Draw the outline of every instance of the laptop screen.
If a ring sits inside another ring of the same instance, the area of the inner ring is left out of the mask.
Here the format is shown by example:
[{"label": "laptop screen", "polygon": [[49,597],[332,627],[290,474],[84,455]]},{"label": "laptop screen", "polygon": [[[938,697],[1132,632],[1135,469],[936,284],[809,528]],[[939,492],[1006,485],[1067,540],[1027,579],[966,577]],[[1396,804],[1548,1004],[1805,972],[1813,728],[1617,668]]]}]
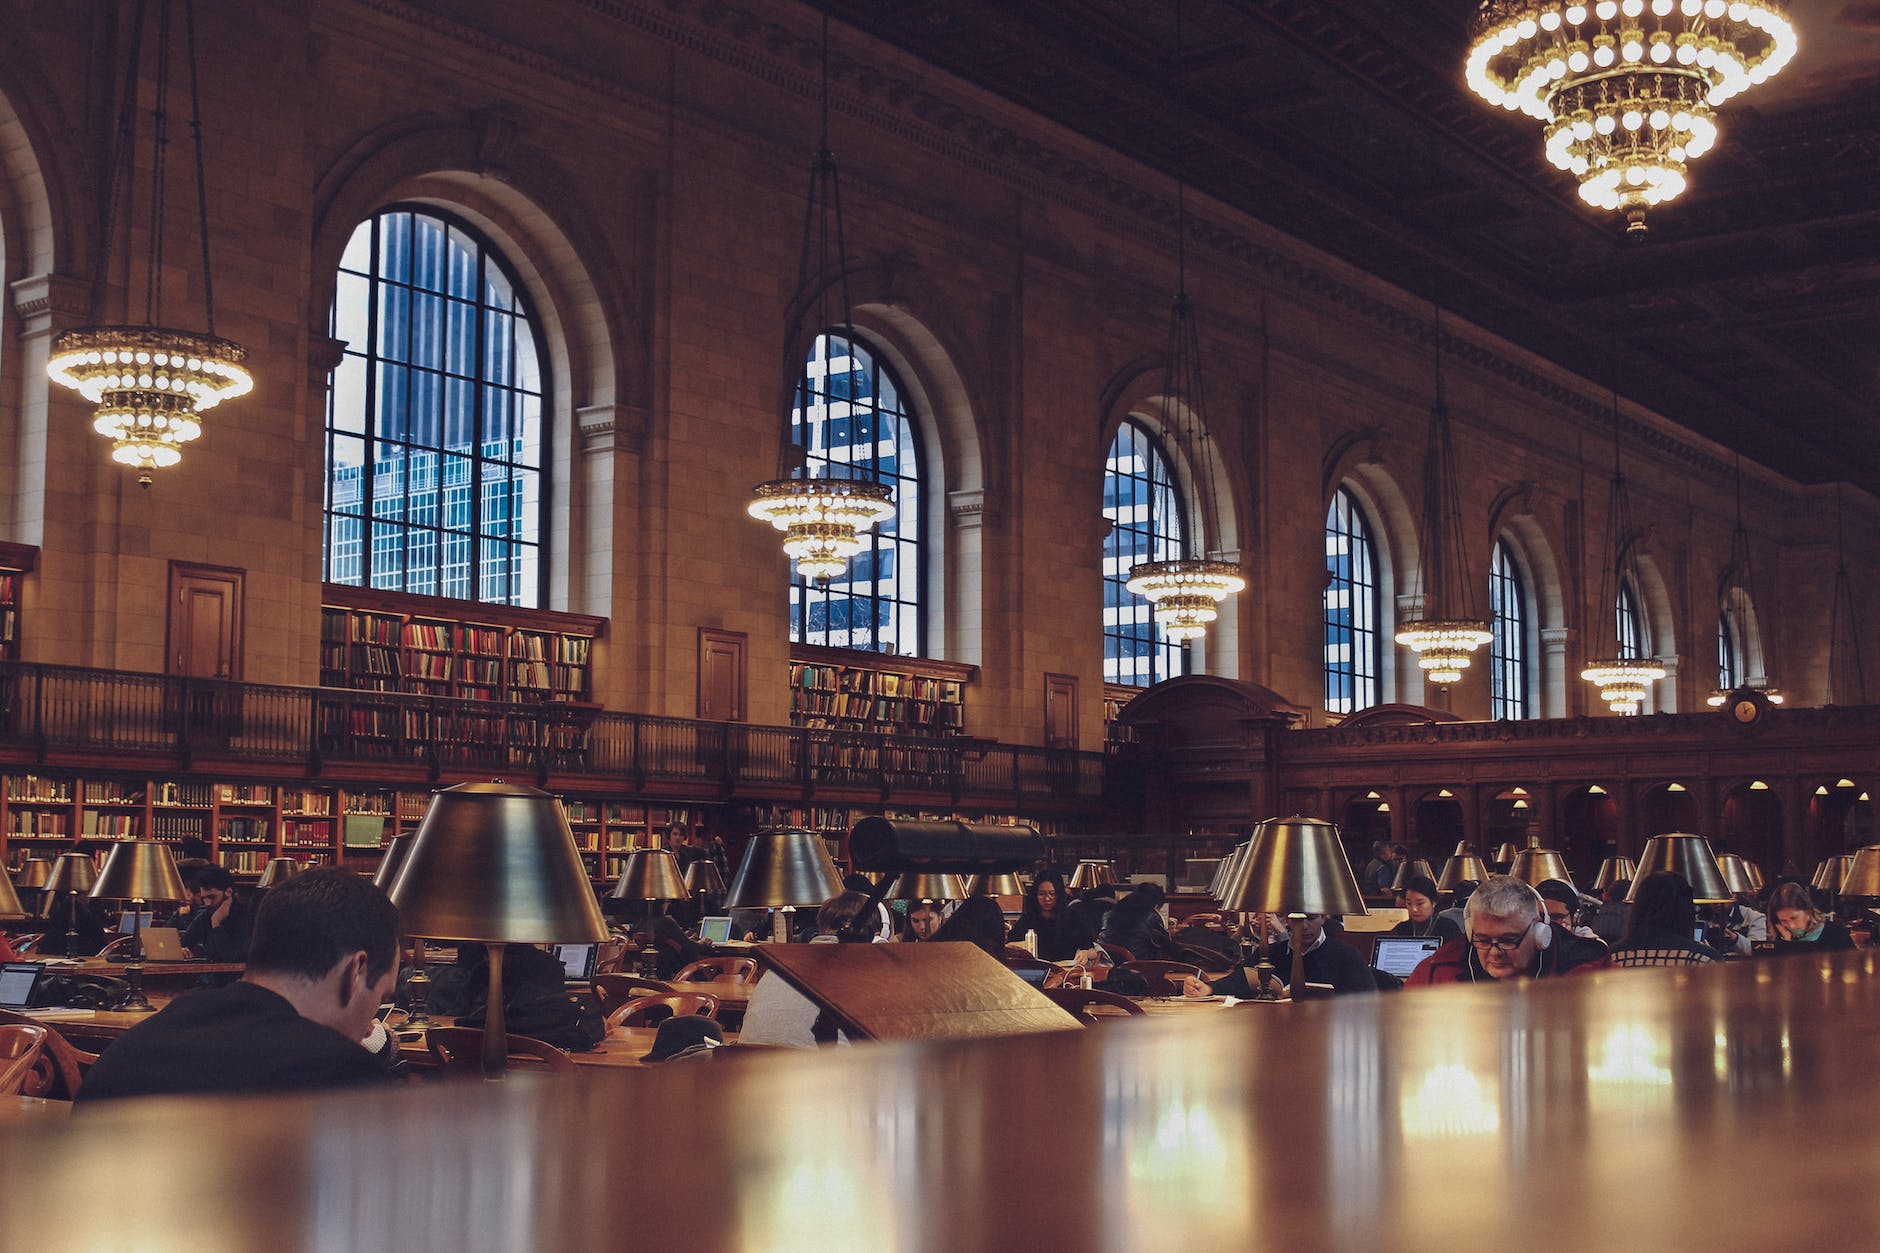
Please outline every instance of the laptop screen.
[{"label": "laptop screen", "polygon": [[142,929],[149,929],[154,923],[155,911],[141,911],[141,922],[139,923],[140,915],[138,911],[125,910],[121,916],[118,929],[121,934],[132,934],[135,927],[141,926]]},{"label": "laptop screen", "polygon": [[1696,943],[1703,944],[1707,943],[1707,927],[1701,924],[1697,924],[1694,929],[1693,939]]},{"label": "laptop screen", "polygon": [[12,1009],[23,1008],[28,1004],[33,990],[44,967],[42,963],[0,963],[0,1008]]},{"label": "laptop screen", "polygon": [[1426,957],[1442,945],[1441,937],[1396,937],[1384,936],[1378,938],[1373,963],[1374,968],[1401,978],[1407,978]]},{"label": "laptop screen", "polygon": [[727,914],[718,916],[705,916],[701,918],[699,934],[701,940],[719,943],[728,941],[731,937],[731,919]]},{"label": "laptop screen", "polygon": [[598,945],[592,943],[580,944],[563,944],[554,946],[554,952],[564,966],[565,976],[567,981],[583,982],[592,978],[596,962]]}]

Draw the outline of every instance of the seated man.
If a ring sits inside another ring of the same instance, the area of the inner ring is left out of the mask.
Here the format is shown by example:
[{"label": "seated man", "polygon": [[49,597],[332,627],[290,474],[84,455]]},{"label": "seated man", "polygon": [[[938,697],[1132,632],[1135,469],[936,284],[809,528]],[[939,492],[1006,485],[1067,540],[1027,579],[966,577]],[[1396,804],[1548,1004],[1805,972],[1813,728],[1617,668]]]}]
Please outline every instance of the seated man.
[{"label": "seated man", "polygon": [[1406,987],[1445,983],[1552,976],[1611,967],[1610,953],[1601,942],[1588,940],[1547,922],[1542,899],[1532,886],[1508,876],[1491,876],[1470,897],[1465,910],[1465,936],[1448,941],[1423,961],[1406,980]]},{"label": "seated man", "polygon": [[108,1046],[86,1077],[76,1099],[85,1102],[135,1096],[225,1093],[266,1093],[356,1085],[384,1079],[397,1061],[397,1047],[374,1019],[375,1011],[394,986],[398,948],[398,912],[382,891],[355,874],[334,868],[302,873],[268,895],[256,921],[247,971],[236,984],[185,994]]},{"label": "seated man", "polygon": [[193,911],[190,924],[181,938],[181,945],[197,958],[220,963],[243,963],[248,960],[255,911],[253,906],[235,896],[231,873],[223,867],[210,865],[199,870],[191,890]]},{"label": "seated man", "polygon": [[[1329,915],[1308,913],[1299,927],[1305,948],[1302,966],[1306,983],[1330,986],[1335,994],[1378,991],[1378,984],[1370,968],[1357,950],[1327,934],[1326,925]],[[1191,978],[1184,981],[1183,994],[1194,996],[1216,993],[1241,997],[1251,996],[1252,992],[1243,968],[1237,968],[1212,983]],[[1281,917],[1276,915],[1269,918],[1276,937],[1269,947],[1269,959],[1281,981],[1291,980],[1293,964],[1290,933]]]}]

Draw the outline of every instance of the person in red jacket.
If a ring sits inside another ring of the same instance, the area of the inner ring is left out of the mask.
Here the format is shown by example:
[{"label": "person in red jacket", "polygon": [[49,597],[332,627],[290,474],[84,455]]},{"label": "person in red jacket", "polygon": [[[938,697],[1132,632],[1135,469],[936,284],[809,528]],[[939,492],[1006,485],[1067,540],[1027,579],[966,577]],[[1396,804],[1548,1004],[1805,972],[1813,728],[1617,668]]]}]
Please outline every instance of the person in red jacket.
[{"label": "person in red jacket", "polygon": [[1465,914],[1465,936],[1448,941],[1423,961],[1406,980],[1405,987],[1552,976],[1609,968],[1612,964],[1606,945],[1548,923],[1542,899],[1531,885],[1508,876],[1490,876],[1470,897]]}]

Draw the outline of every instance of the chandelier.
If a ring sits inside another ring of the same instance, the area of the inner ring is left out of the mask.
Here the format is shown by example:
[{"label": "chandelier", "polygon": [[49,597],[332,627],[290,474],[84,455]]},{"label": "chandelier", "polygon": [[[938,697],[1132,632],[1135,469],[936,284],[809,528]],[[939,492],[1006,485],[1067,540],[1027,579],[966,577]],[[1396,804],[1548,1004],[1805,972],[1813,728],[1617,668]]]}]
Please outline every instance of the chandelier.
[{"label": "chandelier", "polygon": [[[224,401],[247,394],[253,387],[243,346],[215,335],[213,297],[192,2],[183,3],[194,153],[205,333],[163,326],[164,254],[171,0],[160,0],[157,7],[155,94],[152,115],[152,156],[143,321],[137,324],[88,326],[60,333],[53,342],[46,369],[51,380],[77,392],[94,407],[93,430],[112,441],[112,460],[140,471],[140,483],[148,487],[150,469],[177,465],[184,446],[201,436],[203,415]],[[117,126],[109,207],[98,273],[101,284],[110,271],[110,247],[118,232],[117,212],[131,168],[145,6],[135,7],[128,67]]]},{"label": "chandelier", "polygon": [[1607,515],[1606,559],[1602,572],[1595,619],[1602,618],[1610,625],[1611,652],[1591,658],[1581,673],[1582,679],[1594,685],[1613,712],[1622,715],[1638,714],[1652,684],[1669,673],[1655,659],[1642,654],[1642,641],[1627,642],[1620,634],[1618,605],[1622,588],[1638,586],[1629,493],[1619,458],[1620,416],[1616,394],[1613,398],[1614,443],[1614,468]]},{"label": "chandelier", "polygon": [[1467,86],[1488,102],[1528,114],[1544,124],[1545,150],[1550,162],[1578,178],[1581,198],[1594,207],[1625,212],[1628,234],[1643,234],[1646,210],[1674,199],[1686,189],[1687,166],[1714,146],[1717,134],[1716,111],[1725,101],[1777,74],[1793,56],[1798,42],[1781,0],[1605,0],[1591,4],[1528,0],[1482,0],[1476,19],[1466,67]]},{"label": "chandelier", "polygon": [[[1185,287],[1185,183],[1177,177],[1177,291],[1172,303],[1162,390],[1172,433],[1195,459],[1197,493],[1200,505],[1197,529],[1215,526],[1213,446],[1204,414],[1199,338],[1194,309]],[[1183,556],[1142,562],[1132,567],[1125,585],[1128,591],[1151,602],[1154,618],[1170,642],[1184,643],[1201,638],[1218,616],[1218,605],[1247,586],[1235,563],[1203,557]],[[1182,49],[1182,8],[1176,4],[1176,62],[1180,64]],[[1182,543],[1188,544],[1194,536],[1184,532]]]},{"label": "chandelier", "polygon": [[777,479],[754,486],[747,513],[784,533],[783,548],[805,580],[830,580],[842,574],[850,560],[868,546],[867,531],[896,515],[892,488],[877,481],[831,475],[827,458],[811,465],[805,445],[797,441],[798,413],[813,442],[816,430],[808,418],[812,400],[804,373],[798,333],[806,316],[813,313],[818,334],[826,334],[830,326],[826,302],[832,278],[841,290],[841,335],[852,338],[853,331],[837,163],[828,141],[829,21],[825,12],[822,22],[820,142],[811,162],[811,176],[796,290],[799,302],[814,291],[814,300],[785,330],[784,377],[797,379],[786,405]]},{"label": "chandelier", "polygon": [[1435,311],[1433,334],[1435,349],[1435,398],[1431,411],[1424,468],[1424,509],[1419,538],[1422,552],[1418,573],[1422,594],[1422,617],[1405,621],[1394,637],[1396,642],[1414,651],[1426,679],[1442,688],[1460,682],[1473,652],[1493,639],[1487,621],[1476,615],[1472,583],[1468,577],[1453,444],[1444,388],[1440,308]]}]

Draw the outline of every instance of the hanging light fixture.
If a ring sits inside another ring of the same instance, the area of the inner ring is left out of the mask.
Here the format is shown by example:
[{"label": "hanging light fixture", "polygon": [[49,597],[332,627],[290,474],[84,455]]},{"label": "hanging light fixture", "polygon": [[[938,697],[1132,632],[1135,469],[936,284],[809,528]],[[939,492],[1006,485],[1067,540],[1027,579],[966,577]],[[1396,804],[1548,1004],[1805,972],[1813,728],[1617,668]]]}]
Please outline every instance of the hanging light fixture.
[{"label": "hanging light fixture", "polygon": [[1623,588],[1638,586],[1629,495],[1619,453],[1620,417],[1616,393],[1613,397],[1614,471],[1609,497],[1605,554],[1598,601],[1594,610],[1596,620],[1602,618],[1611,626],[1610,639],[1613,646],[1609,654],[1591,660],[1581,673],[1582,679],[1595,685],[1613,712],[1626,716],[1638,713],[1652,684],[1668,673],[1655,659],[1642,654],[1642,642],[1634,640],[1629,646],[1620,633],[1617,608]]},{"label": "hanging light fixture", "polygon": [[1488,622],[1477,615],[1472,582],[1468,576],[1453,444],[1444,388],[1440,310],[1434,313],[1435,399],[1431,409],[1424,467],[1424,509],[1419,538],[1422,555],[1418,571],[1422,602],[1421,616],[1404,622],[1394,639],[1417,654],[1418,664],[1428,681],[1445,688],[1460,681],[1475,650],[1493,639]]},{"label": "hanging light fixture", "polygon": [[1528,114],[1543,123],[1547,158],[1579,181],[1580,197],[1591,206],[1625,213],[1628,234],[1643,235],[1647,209],[1674,199],[1686,189],[1688,164],[1711,149],[1717,137],[1716,109],[1729,99],[1777,74],[1793,56],[1798,42],[1781,0],[1606,0],[1591,4],[1550,0],[1482,0],[1477,13],[1465,71],[1468,87],[1487,102]]},{"label": "hanging light fixture", "polygon": [[[67,331],[55,337],[46,370],[53,381],[72,389],[94,406],[93,429],[113,442],[112,459],[143,472],[139,482],[149,485],[149,470],[177,465],[185,445],[201,436],[203,415],[224,401],[247,394],[253,387],[243,346],[216,336],[192,0],[183,0],[184,40],[188,71],[205,331],[198,332],[163,326],[169,78],[172,0],[158,0],[148,231],[142,323],[90,326]],[[109,277],[111,248],[120,228],[119,211],[131,170],[146,4],[134,9],[127,71],[121,100],[98,280],[101,286]]]},{"label": "hanging light fixture", "polygon": [[[816,399],[805,375],[798,334],[803,318],[792,318],[785,337],[784,377],[794,380],[786,406],[785,427],[776,479],[755,486],[746,512],[784,533],[783,547],[804,579],[829,580],[843,573],[849,561],[868,545],[867,531],[896,515],[892,489],[879,481],[836,476],[827,458],[810,459],[823,424],[809,420]],[[798,302],[815,292],[813,307],[818,335],[828,335],[827,299],[831,285],[840,286],[840,332],[847,342],[853,333],[837,161],[829,145],[829,19],[825,12],[822,21],[820,142],[811,162],[809,195],[795,292]]]},{"label": "hanging light fixture", "polygon": [[[1177,176],[1178,283],[1171,310],[1163,386],[1170,429],[1195,460],[1199,526],[1186,529],[1181,539],[1184,546],[1194,545],[1196,535],[1218,534],[1213,491],[1214,469],[1212,445],[1204,410],[1199,341],[1194,309],[1185,287],[1185,182]],[[1126,589],[1152,603],[1154,616],[1169,641],[1183,643],[1203,637],[1209,625],[1217,620],[1219,603],[1245,589],[1247,583],[1234,562],[1184,555],[1139,563],[1131,568]],[[1182,9],[1176,4],[1176,62],[1180,62],[1183,48]]]},{"label": "hanging light fixture", "polygon": [[[1719,581],[1718,602],[1722,630],[1734,630],[1731,640],[1733,648],[1745,645],[1748,637],[1740,628],[1749,620],[1740,606],[1747,605],[1752,612],[1760,612],[1761,604],[1755,594],[1750,542],[1743,519],[1741,459],[1739,454],[1734,464],[1735,520],[1728,563]],[[1762,631],[1763,672],[1760,683],[1750,684],[1746,669],[1738,686],[1754,689],[1772,704],[1782,704],[1782,693],[1768,681],[1768,632]],[[1713,708],[1724,706],[1735,688],[1720,686],[1707,697],[1706,703]],[[1739,666],[1747,666],[1745,656],[1737,658]]]}]

